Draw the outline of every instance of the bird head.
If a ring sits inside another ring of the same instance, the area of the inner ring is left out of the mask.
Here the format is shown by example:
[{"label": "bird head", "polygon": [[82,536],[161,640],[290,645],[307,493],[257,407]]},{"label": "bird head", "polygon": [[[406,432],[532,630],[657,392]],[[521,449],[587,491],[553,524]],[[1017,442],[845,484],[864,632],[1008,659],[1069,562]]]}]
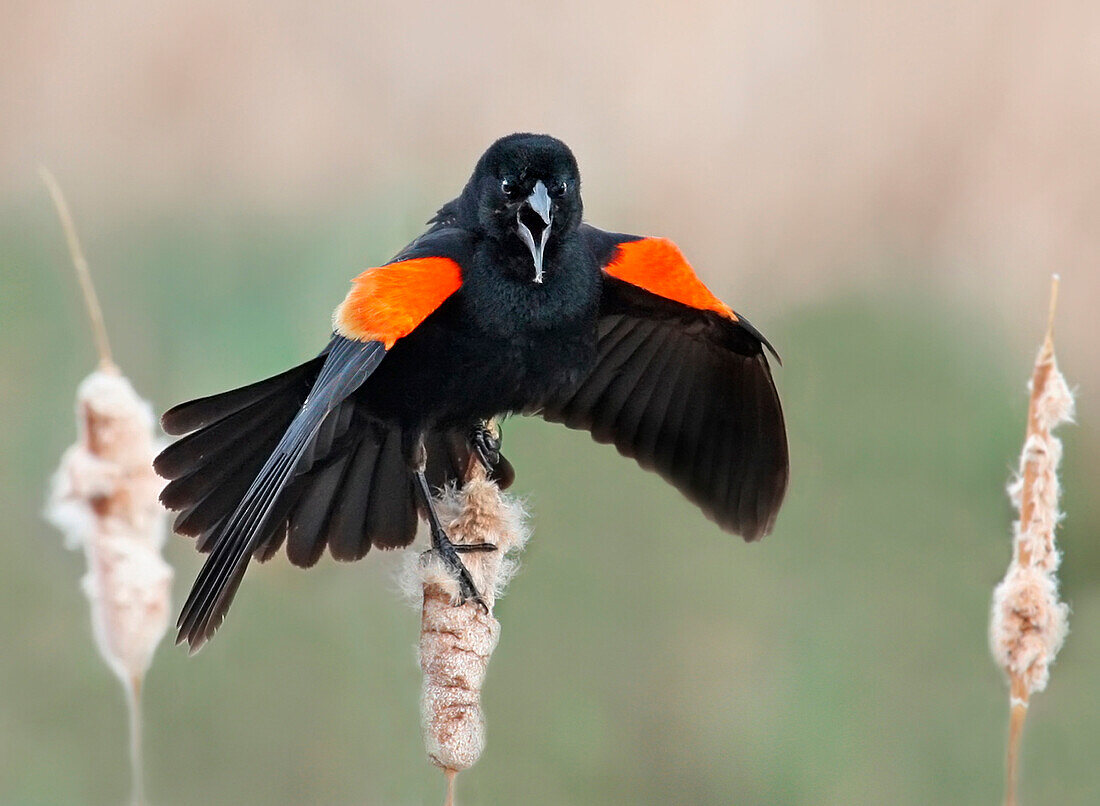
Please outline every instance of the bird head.
[{"label": "bird head", "polygon": [[583,208],[580,195],[578,166],[570,149],[561,141],[546,135],[513,134],[496,141],[480,159],[464,194],[476,203],[477,223],[485,233],[499,242],[506,253],[523,258],[530,267],[532,281],[542,283],[547,255],[553,251],[557,242],[581,224]]}]

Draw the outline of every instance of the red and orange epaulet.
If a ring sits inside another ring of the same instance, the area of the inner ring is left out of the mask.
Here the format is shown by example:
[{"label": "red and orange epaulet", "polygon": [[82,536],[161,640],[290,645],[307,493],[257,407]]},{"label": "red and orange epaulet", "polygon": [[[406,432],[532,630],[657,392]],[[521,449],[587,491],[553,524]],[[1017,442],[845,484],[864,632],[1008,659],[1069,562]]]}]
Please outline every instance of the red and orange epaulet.
[{"label": "red and orange epaulet", "polygon": [[607,274],[659,296],[697,309],[713,311],[735,322],[739,319],[732,309],[715,296],[698,277],[677,246],[670,240],[663,238],[642,238],[634,241],[625,241],[618,244],[614,256],[605,268]]},{"label": "red and orange epaulet", "polygon": [[462,285],[460,265],[448,257],[426,257],[406,260],[368,269],[353,280],[352,288],[333,314],[333,329],[338,335],[361,341],[381,341],[388,350],[401,338],[409,334]]}]

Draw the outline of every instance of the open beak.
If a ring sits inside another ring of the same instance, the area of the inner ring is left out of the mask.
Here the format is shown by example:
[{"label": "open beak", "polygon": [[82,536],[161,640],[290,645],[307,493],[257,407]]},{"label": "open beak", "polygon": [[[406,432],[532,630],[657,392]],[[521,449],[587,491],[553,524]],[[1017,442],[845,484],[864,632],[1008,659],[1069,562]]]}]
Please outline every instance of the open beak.
[{"label": "open beak", "polygon": [[535,272],[534,282],[543,283],[543,264],[544,252],[551,228],[552,218],[551,201],[544,183],[540,180],[536,182],[532,192],[517,212],[518,235],[530,251],[534,262]]}]

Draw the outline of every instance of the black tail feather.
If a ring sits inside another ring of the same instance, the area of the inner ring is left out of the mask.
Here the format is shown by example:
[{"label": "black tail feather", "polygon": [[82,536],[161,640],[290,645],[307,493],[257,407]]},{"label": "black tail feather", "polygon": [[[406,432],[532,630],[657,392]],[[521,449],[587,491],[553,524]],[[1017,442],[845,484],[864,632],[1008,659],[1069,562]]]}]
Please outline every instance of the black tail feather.
[{"label": "black tail feather", "polygon": [[[196,548],[211,555],[197,577],[178,621],[179,637],[197,650],[220,625],[251,558],[270,560],[285,543],[288,559],[303,568],[316,564],[327,545],[335,560],[356,560],[367,554],[371,547],[394,548],[409,545],[415,537],[418,516],[413,478],[403,447],[408,441],[399,427],[376,420],[346,391],[338,398],[331,385],[343,382],[334,371],[321,372],[323,360],[315,359],[280,375],[247,387],[178,406],[165,415],[166,428],[175,433],[195,429],[162,452],[155,462],[156,470],[170,479],[161,496],[165,505],[178,511],[175,531],[196,537]],[[439,488],[463,478],[473,456],[464,431],[454,430],[425,435],[431,484]],[[503,487],[511,483],[515,471],[503,456],[491,473]],[[365,347],[345,343],[333,352],[334,359]],[[326,401],[320,417],[316,408],[319,400]],[[370,359],[356,352],[354,360]]]},{"label": "black tail feather", "polygon": [[386,431],[372,476],[366,519],[366,533],[374,547],[386,549],[406,546],[414,540],[417,522],[413,483],[408,463],[401,453],[402,433],[396,428]]},{"label": "black tail feather", "polygon": [[380,442],[377,438],[368,438],[361,442],[347,470],[341,496],[337,502],[331,516],[328,541],[331,554],[337,560],[348,561],[361,559],[370,549],[371,541],[366,528],[366,522],[371,481],[379,454]]},{"label": "black tail feather", "polygon": [[211,425],[255,403],[286,395],[306,397],[325,360],[327,351],[307,362],[277,375],[243,387],[180,404],[167,411],[161,418],[163,430],[170,435],[182,435]]},{"label": "black tail feather", "polygon": [[307,568],[315,564],[323,553],[330,515],[333,510],[337,495],[343,483],[350,455],[346,453],[312,474],[308,488],[303,492],[288,519],[289,526],[286,541],[287,556],[294,565]]}]

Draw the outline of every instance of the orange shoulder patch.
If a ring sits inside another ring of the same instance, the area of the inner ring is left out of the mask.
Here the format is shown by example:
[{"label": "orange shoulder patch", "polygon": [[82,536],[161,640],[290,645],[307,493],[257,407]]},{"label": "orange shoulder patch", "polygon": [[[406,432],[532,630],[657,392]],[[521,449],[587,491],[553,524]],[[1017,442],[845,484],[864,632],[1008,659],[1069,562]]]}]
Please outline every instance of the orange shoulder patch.
[{"label": "orange shoulder patch", "polygon": [[353,280],[352,289],[333,313],[333,330],[341,336],[361,341],[381,341],[388,350],[400,339],[411,332],[461,286],[461,269],[455,261],[441,257],[427,257],[407,260],[368,269]]},{"label": "orange shoulder patch", "polygon": [[713,311],[736,322],[738,318],[731,308],[716,297],[700,280],[677,246],[670,240],[663,238],[644,238],[618,244],[616,257],[604,268],[607,274],[659,296],[697,309]]}]

